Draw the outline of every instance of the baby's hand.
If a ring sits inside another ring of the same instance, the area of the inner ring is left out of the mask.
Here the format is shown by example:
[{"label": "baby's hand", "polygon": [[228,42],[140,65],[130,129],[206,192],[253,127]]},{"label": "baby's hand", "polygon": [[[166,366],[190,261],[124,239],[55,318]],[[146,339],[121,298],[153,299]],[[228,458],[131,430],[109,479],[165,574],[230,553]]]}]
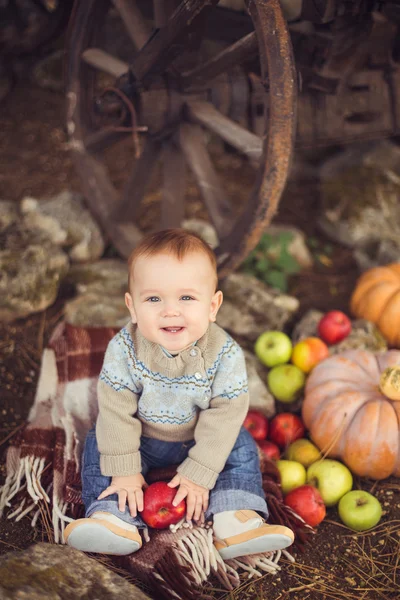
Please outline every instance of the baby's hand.
[{"label": "baby's hand", "polygon": [[204,518],[204,513],[208,507],[209,490],[208,489],[196,484],[178,473],[168,484],[168,486],[173,488],[179,486],[179,488],[173,500],[173,505],[176,506],[186,497],[187,509],[186,517],[189,521],[193,518],[197,521]]},{"label": "baby's hand", "polygon": [[117,493],[118,495],[118,507],[121,512],[125,512],[126,503],[128,502],[129,510],[132,517],[136,517],[138,511],[143,511],[143,488],[147,486],[142,474],[140,473],[130,476],[120,476],[112,477],[111,485],[104,490],[98,497],[99,500],[104,498],[112,494]]}]

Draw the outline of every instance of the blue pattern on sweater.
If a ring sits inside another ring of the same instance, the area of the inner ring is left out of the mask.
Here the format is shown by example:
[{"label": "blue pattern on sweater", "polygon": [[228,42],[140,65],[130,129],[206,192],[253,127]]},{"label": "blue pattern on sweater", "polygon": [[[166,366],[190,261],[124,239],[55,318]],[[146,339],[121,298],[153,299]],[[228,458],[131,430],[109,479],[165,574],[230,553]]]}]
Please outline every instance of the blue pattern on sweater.
[{"label": "blue pattern on sweater", "polygon": [[243,352],[236,342],[228,335],[212,366],[208,368],[203,379],[197,379],[194,373],[184,374],[178,377],[169,377],[161,372],[151,371],[143,362],[138,359],[130,332],[125,326],[110,342],[106,353],[100,379],[117,391],[126,389],[138,395],[138,416],[141,420],[153,423],[183,425],[195,419],[199,409],[208,409],[211,399],[218,396],[230,400],[248,391]]}]

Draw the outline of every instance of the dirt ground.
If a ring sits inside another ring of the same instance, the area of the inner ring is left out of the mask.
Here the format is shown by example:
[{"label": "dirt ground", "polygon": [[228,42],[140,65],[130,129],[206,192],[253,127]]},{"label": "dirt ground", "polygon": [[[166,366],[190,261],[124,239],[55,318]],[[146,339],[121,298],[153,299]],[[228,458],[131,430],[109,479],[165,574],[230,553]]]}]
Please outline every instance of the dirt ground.
[{"label": "dirt ground", "polygon": [[[266,576],[258,581],[250,581],[232,595],[215,594],[220,597],[274,600],[326,600],[330,599],[393,600],[400,598],[400,480],[391,479],[378,483],[366,480],[356,480],[354,485],[372,492],[383,502],[384,516],[380,525],[370,532],[356,535],[339,523],[336,509],[329,509],[328,516],[303,554],[294,552],[297,562],[293,565],[283,562],[281,574],[276,577]],[[47,197],[68,187],[79,191],[79,183],[69,158],[64,129],[64,103],[62,95],[38,89],[27,82],[21,81],[7,98],[0,111],[0,199],[18,201],[24,196]],[[315,218],[318,202],[318,190],[314,177],[304,174],[289,182],[275,222],[294,224],[314,239],[315,264],[313,268],[292,278],[289,291],[300,299],[300,316],[310,307],[326,310],[333,308],[348,310],[349,297],[357,276],[357,269],[350,252],[334,245],[328,261],[322,259],[324,246],[327,242],[315,228]],[[42,313],[9,325],[0,325],[0,437],[1,479],[5,476],[4,457],[9,437],[24,423],[32,404],[37,379],[41,353],[53,328],[62,315],[63,298],[59,298],[56,304]],[[31,528],[28,518],[17,523],[3,518],[0,522],[0,553],[26,547],[34,541],[42,539],[42,532]]]}]

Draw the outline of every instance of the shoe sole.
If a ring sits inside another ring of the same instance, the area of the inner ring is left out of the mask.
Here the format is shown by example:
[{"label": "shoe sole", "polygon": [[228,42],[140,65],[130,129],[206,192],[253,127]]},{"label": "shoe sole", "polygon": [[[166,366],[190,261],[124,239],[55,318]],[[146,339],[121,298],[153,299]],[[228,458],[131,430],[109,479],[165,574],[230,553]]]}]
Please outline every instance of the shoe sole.
[{"label": "shoe sole", "polygon": [[280,534],[271,534],[267,535],[222,548],[218,549],[219,553],[224,560],[234,559],[235,558],[248,555],[274,551],[283,549],[291,545],[293,542],[293,538]]},{"label": "shoe sole", "polygon": [[81,551],[86,552],[119,555],[127,555],[135,552],[141,548],[141,539],[139,533],[130,532],[118,527],[111,523],[101,520],[86,518],[69,524],[64,532],[65,543]]}]

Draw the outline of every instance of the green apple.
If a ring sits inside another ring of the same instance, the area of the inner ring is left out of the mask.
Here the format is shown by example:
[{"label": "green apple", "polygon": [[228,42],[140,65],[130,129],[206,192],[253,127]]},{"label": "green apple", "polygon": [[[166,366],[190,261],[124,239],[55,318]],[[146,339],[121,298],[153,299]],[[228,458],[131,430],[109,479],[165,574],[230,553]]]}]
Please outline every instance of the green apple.
[{"label": "green apple", "polygon": [[269,372],[267,378],[268,387],[273,396],[278,400],[285,403],[290,403],[296,400],[304,386],[305,382],[305,375],[297,366],[290,364],[284,364],[273,367]]},{"label": "green apple", "polygon": [[382,515],[382,507],[378,499],[366,491],[360,490],[354,490],[347,493],[340,499],[338,507],[339,516],[344,524],[355,531],[365,531],[377,525]]},{"label": "green apple", "polygon": [[256,341],[254,350],[256,355],[262,363],[268,367],[273,367],[277,365],[287,363],[291,357],[292,349],[292,343],[290,338],[282,332],[278,331],[267,331],[260,335]]},{"label": "green apple", "polygon": [[279,471],[281,479],[281,485],[282,491],[284,495],[288,494],[292,490],[305,484],[306,480],[306,471],[303,465],[295,461],[285,460],[279,460],[275,463]]},{"label": "green apple", "polygon": [[312,464],[307,470],[307,483],[315,486],[320,492],[326,506],[330,507],[336,505],[343,496],[352,489],[353,479],[351,472],[345,465],[338,461],[330,459],[323,459]]},{"label": "green apple", "polygon": [[319,449],[309,440],[304,438],[300,438],[291,443],[288,447],[285,454],[287,459],[296,461],[300,463],[307,468],[313,463],[321,459],[321,455]]}]

